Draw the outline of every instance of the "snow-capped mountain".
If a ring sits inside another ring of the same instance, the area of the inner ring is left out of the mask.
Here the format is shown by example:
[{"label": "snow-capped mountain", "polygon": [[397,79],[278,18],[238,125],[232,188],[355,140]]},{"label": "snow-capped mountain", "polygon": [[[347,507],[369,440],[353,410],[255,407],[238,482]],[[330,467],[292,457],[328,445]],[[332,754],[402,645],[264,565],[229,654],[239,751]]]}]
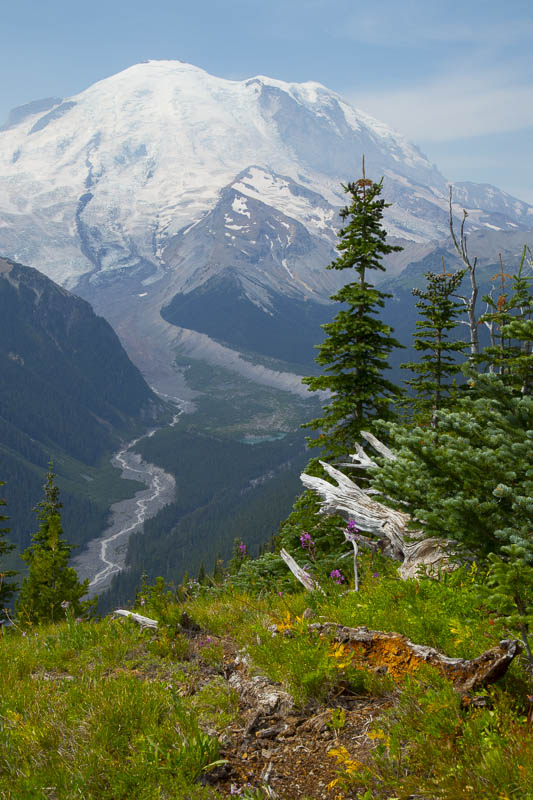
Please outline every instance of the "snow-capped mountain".
[{"label": "snow-capped mountain", "polygon": [[[380,122],[347,104],[340,96],[317,83],[288,83],[261,76],[242,81],[221,80],[192,65],[176,61],[150,61],[132,67],[66,99],[50,98],[14,110],[0,132],[0,254],[39,268],[55,281],[90,298],[128,340],[128,331],[149,318],[160,326],[159,310],[171,306],[176,296],[189,295],[208,285],[238,286],[238,292],[263,313],[275,318],[277,297],[322,303],[337,288],[340,274],[323,269],[334,257],[339,208],[345,203],[341,183],[359,178],[363,153],[368,177],[384,179],[384,198],[393,205],[385,211],[388,234],[422,249],[448,235],[448,188],[446,180],[415,146]],[[470,229],[527,230],[533,228],[533,208],[493,187],[462,183],[455,188],[456,212],[468,208]],[[135,298],[135,326],[128,302]]]},{"label": "snow-capped mountain", "polygon": [[[194,66],[176,61],[153,61],[131,67],[66,100],[48,99],[16,110],[0,134],[0,252],[25,263],[35,264],[70,289],[84,276],[141,266],[155,276],[167,266],[167,253],[179,262],[176,236],[186,243],[185,231],[215,209],[227,185],[303,226],[311,236],[333,243],[338,220],[335,214],[344,200],[340,182],[358,177],[364,152],[368,176],[385,178],[385,197],[394,204],[386,213],[389,233],[417,242],[434,241],[447,233],[447,188],[445,179],[413,145],[381,123],[348,105],[341,97],[317,83],[291,84],[261,76],[239,82],[214,77]],[[503,228],[531,225],[533,209],[495,189],[467,184],[461,191],[460,204],[472,198],[478,224]],[[176,274],[178,290],[182,275]]]}]

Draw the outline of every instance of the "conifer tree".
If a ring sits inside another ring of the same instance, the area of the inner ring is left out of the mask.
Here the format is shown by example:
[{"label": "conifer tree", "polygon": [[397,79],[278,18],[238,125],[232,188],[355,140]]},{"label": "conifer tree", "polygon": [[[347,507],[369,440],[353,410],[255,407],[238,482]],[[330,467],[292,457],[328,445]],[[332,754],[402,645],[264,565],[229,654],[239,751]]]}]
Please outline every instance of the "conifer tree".
[{"label": "conifer tree", "polygon": [[34,624],[57,621],[65,617],[67,610],[76,616],[85,616],[94,606],[96,601],[82,601],[82,597],[87,593],[88,581],[80,582],[75,570],[67,565],[73,548],[64,538],[61,521],[59,494],[52,463],[50,463],[44,490],[44,498],[35,509],[40,524],[39,529],[32,537],[32,544],[21,557],[29,565],[28,575],[24,578],[15,608],[16,614],[21,624]]},{"label": "conifer tree", "polygon": [[395,461],[383,461],[373,477],[372,487],[383,493],[383,501],[411,513],[416,527],[422,526],[428,537],[434,536],[454,540],[478,556],[500,552],[502,546],[516,545],[524,549],[524,559],[533,564],[533,474],[531,463],[533,420],[533,396],[516,391],[495,374],[478,374],[470,367],[464,367],[468,380],[466,391],[459,393],[454,408],[438,411],[438,430],[419,427],[410,428],[394,423],[384,423],[391,447],[396,455]]},{"label": "conifer tree", "polygon": [[228,571],[230,575],[237,575],[242,565],[249,557],[246,544],[238,536],[234,541],[232,552],[232,557],[228,564]]},{"label": "conifer tree", "polygon": [[213,581],[215,584],[219,584],[223,582],[224,576],[224,563],[219,551],[216,556],[213,571]]},{"label": "conifer tree", "polygon": [[[489,329],[492,343],[483,350],[480,360],[488,365],[490,370],[500,375],[504,381],[525,393],[531,393],[533,386],[533,279],[524,274],[528,247],[524,246],[521,262],[518,272],[512,276],[504,272],[500,253],[500,272],[491,279],[500,279],[499,295],[495,301],[491,294],[484,297],[489,309],[480,319]],[[505,287],[506,280],[511,280],[511,294],[508,299]],[[532,258],[530,253],[530,267]]]},{"label": "conifer tree", "polygon": [[457,318],[463,307],[461,303],[454,302],[452,296],[461,284],[465,270],[452,274],[446,273],[443,261],[443,273],[425,272],[426,289],[412,289],[413,295],[419,298],[416,305],[419,310],[420,319],[416,321],[416,327],[414,349],[424,354],[418,362],[408,362],[401,366],[416,373],[416,377],[405,381],[415,392],[415,397],[405,402],[413,408],[419,421],[424,422],[430,420],[433,427],[437,426],[436,412],[447,404],[453,385],[446,380],[461,369],[454,356],[468,346],[465,342],[450,340],[450,332],[457,326]]},{"label": "conifer tree", "polygon": [[340,240],[337,246],[340,256],[327,267],[336,270],[353,269],[358,276],[330,298],[343,305],[333,321],[323,326],[328,338],[320,345],[316,362],[325,368],[323,375],[303,378],[311,391],[327,390],[332,393],[330,403],[325,406],[323,416],[306,423],[305,427],[322,431],[317,440],[308,439],[309,445],[323,447],[325,455],[336,456],[349,453],[362,429],[371,429],[375,418],[391,418],[390,402],[402,394],[383,374],[388,365],[386,360],[392,349],[401,345],[391,334],[392,329],[378,318],[378,314],[388,296],[374,287],[369,276],[371,272],[386,269],[381,262],[383,257],[403,248],[387,244],[382,220],[385,203],[381,198],[382,182],[375,183],[365,178],[363,165],[363,178],[343,187],[351,202],[339,213],[344,223],[338,233]]},{"label": "conifer tree", "polygon": [[[0,620],[5,617],[4,608],[7,602],[12,596],[16,589],[16,584],[9,580],[17,574],[16,571],[3,569],[1,561],[3,557],[15,547],[6,541],[5,535],[9,532],[9,528],[0,527]],[[8,517],[0,513],[0,526],[8,519]],[[0,507],[6,505],[5,498],[0,498]],[[0,481],[0,487],[4,485],[4,482]]]},{"label": "conifer tree", "polygon": [[207,582],[207,578],[203,561],[200,566],[199,571],[197,576],[197,580],[198,584],[203,585]]}]

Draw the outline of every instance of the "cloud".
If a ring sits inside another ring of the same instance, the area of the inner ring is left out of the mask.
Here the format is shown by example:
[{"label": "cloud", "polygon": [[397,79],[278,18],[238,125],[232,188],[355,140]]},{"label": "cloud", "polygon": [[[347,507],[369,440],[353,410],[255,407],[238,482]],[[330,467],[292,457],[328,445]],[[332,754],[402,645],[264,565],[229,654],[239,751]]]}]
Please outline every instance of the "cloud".
[{"label": "cloud", "polygon": [[508,66],[504,69],[476,64],[470,62],[445,74],[441,74],[402,88],[368,91],[355,90],[345,93],[352,104],[389,124],[415,142],[423,140],[439,142],[462,138],[521,130],[533,126],[533,83],[524,81],[522,70]]}]

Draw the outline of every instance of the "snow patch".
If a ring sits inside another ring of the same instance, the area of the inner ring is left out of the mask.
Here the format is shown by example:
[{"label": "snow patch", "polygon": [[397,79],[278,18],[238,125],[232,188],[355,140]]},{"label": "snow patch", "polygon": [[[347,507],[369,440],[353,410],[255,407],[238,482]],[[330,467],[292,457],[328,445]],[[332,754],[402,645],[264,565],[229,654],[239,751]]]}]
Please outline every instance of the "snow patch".
[{"label": "snow patch", "polygon": [[239,196],[235,196],[232,203],[232,208],[236,213],[240,215],[244,215],[250,218],[251,216],[250,212],[247,207],[246,198]]}]

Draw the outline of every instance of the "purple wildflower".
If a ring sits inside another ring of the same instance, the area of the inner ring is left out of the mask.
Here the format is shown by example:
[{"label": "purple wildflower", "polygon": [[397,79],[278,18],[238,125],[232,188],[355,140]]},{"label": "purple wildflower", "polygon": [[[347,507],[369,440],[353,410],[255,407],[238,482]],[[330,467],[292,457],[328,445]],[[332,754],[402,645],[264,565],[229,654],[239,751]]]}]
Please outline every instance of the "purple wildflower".
[{"label": "purple wildflower", "polygon": [[302,548],[308,550],[309,554],[314,562],[315,559],[315,550],[316,546],[314,541],[309,533],[304,530],[300,536],[300,540]]},{"label": "purple wildflower", "polygon": [[373,578],[377,579],[379,578],[379,574],[378,572],[374,572],[372,575]]},{"label": "purple wildflower", "polygon": [[335,569],[331,571],[330,576],[336,583],[340,585],[341,584],[345,581],[345,579],[342,573],[339,569]]},{"label": "purple wildflower", "polygon": [[247,552],[247,549],[246,544],[242,543],[239,545],[239,549],[241,556],[245,556]]},{"label": "purple wildflower", "polygon": [[347,526],[344,531],[346,539],[351,542],[354,542],[363,538],[359,534],[359,529],[357,528],[353,519],[349,519]]}]

